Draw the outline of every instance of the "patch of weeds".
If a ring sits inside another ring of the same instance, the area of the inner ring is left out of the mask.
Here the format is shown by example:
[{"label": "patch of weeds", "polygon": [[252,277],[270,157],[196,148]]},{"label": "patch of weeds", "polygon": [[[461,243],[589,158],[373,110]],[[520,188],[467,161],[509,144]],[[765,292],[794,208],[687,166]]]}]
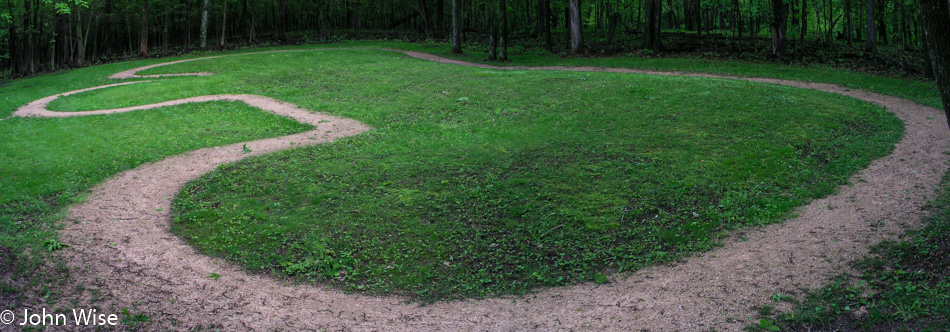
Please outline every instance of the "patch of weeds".
[{"label": "patch of weeds", "polygon": [[608,278],[602,273],[596,273],[593,279],[596,284],[604,284],[608,283]]},{"label": "patch of weeds", "polygon": [[886,241],[874,247],[869,256],[855,263],[855,268],[862,273],[855,277],[843,275],[818,290],[808,293],[805,298],[792,312],[760,315],[764,319],[774,319],[783,330],[857,330],[880,331],[906,330],[923,331],[950,331],[950,172],[944,178],[937,197],[929,205],[932,214],[924,220],[926,226],[919,230],[909,230],[907,235],[902,241]]},{"label": "patch of weeds", "polygon": [[151,317],[143,313],[133,314],[126,308],[122,308],[120,316],[120,324],[124,324],[127,329],[135,331],[140,329],[146,326],[146,324],[150,321]]},{"label": "patch of weeds", "polygon": [[774,320],[764,318],[760,318],[758,322],[753,325],[747,326],[744,330],[751,331],[782,331],[781,327],[778,326]]},{"label": "patch of weeds", "polygon": [[794,299],[791,296],[779,293],[775,293],[771,298],[771,302],[777,302],[790,301]]}]

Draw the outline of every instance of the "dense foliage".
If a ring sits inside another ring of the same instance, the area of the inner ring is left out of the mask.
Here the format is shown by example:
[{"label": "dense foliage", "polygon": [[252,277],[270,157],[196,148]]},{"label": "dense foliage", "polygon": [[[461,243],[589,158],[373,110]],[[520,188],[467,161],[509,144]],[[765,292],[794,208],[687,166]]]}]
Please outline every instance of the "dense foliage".
[{"label": "dense foliage", "polygon": [[[269,0],[4,0],[0,8],[0,68],[15,76],[131,56],[173,53],[191,49],[228,46],[246,43],[297,40],[327,40],[339,36],[415,39],[446,39],[451,28],[452,2],[445,0],[399,0],[389,1],[355,0],[335,1]],[[908,0],[872,0],[872,29],[867,29],[867,9],[862,0],[637,0],[597,0],[579,2],[580,20],[584,34],[584,47],[578,52],[629,50],[640,47],[647,26],[650,9],[665,33],[663,38],[689,36],[688,43],[700,44],[708,40],[739,40],[774,35],[769,26],[775,22],[774,6],[786,7],[787,53],[799,52],[807,43],[831,46],[865,42],[871,31],[877,45],[896,45],[901,49],[923,49],[922,34],[916,2]],[[501,1],[505,10],[499,11],[499,2],[483,0],[459,1],[463,39],[481,39],[498,27],[500,18],[505,17],[502,32],[511,36],[509,44],[536,44],[552,51],[567,51],[568,0]],[[920,51],[903,55],[909,63],[922,59]]]}]

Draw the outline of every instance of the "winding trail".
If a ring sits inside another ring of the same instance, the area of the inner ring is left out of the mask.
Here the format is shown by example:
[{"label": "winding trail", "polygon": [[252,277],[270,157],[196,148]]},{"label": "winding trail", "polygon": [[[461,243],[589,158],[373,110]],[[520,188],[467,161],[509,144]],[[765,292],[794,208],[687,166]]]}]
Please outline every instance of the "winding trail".
[{"label": "winding trail", "polygon": [[[219,165],[255,155],[303,145],[319,144],[369,129],[358,122],[313,112],[269,98],[251,95],[222,95],[197,97],[121,109],[62,113],[46,110],[48,103],[61,96],[136,82],[121,83],[74,91],[41,99],[21,107],[13,116],[78,116],[132,111],[177,104],[215,100],[237,101],[316,126],[314,130],[299,134],[197,150],[125,171],[90,191],[85,202],[71,208],[61,240],[71,246],[64,250],[74,284],[100,288],[104,301],[96,304],[108,311],[124,308],[151,316],[149,330],[182,330],[199,325],[215,324],[227,330],[602,330],[740,330],[754,314],[750,307],[765,304],[772,295],[818,287],[832,275],[849,270],[848,263],[866,254],[868,246],[903,233],[903,226],[916,224],[924,213],[920,210],[947,169],[950,138],[942,112],[899,98],[853,90],[834,85],[779,80],[594,67],[501,67],[469,63],[418,52],[392,50],[416,58],[450,64],[501,70],[560,70],[695,76],[746,80],[833,92],[884,106],[904,121],[906,133],[891,154],[875,161],[835,194],[797,209],[797,217],[786,222],[736,233],[724,246],[674,264],[650,267],[603,285],[589,283],[541,290],[529,296],[443,302],[421,306],[397,297],[369,297],[311,285],[291,283],[245,272],[242,268],[196,251],[168,231],[171,200],[185,183],[215,169]],[[140,76],[135,73],[148,68],[202,59],[191,59],[138,68],[115,74],[112,78],[160,77],[169,75]],[[218,281],[206,277],[213,272],[221,276]],[[254,152],[242,154],[244,143]],[[209,73],[171,75],[205,75]]]}]

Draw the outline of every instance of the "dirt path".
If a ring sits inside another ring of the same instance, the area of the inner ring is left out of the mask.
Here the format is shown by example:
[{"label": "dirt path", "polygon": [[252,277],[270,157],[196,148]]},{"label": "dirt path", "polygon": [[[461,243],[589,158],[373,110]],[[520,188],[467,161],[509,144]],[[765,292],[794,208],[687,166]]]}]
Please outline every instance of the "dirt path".
[{"label": "dirt path", "polygon": [[[254,155],[292,147],[291,142],[314,145],[368,129],[357,122],[310,112],[266,97],[246,95],[206,96],[114,110],[61,113],[46,111],[46,105],[58,96],[41,99],[20,108],[14,116],[75,116],[137,110],[173,104],[211,100],[238,100],[318,127],[306,133],[245,143],[254,153],[241,154],[242,143],[194,151],[123,172],[90,192],[85,202],[71,208],[62,237],[75,284],[101,288],[103,300],[98,306],[108,309],[124,308],[151,316],[150,330],[181,330],[201,324],[219,324],[226,330],[613,330],[740,330],[754,314],[749,308],[766,303],[772,295],[820,286],[828,277],[849,269],[847,263],[866,254],[868,245],[900,235],[905,224],[916,224],[922,215],[921,209],[948,167],[946,151],[950,150],[950,135],[941,111],[902,99],[829,85],[778,80],[586,67],[497,67],[462,62],[423,53],[399,51],[415,58],[452,64],[504,70],[569,70],[733,78],[833,92],[885,106],[905,122],[906,132],[892,154],[875,161],[857,175],[853,185],[841,187],[836,195],[818,200],[797,210],[799,216],[782,224],[750,229],[734,236],[725,246],[674,265],[652,266],[604,285],[586,284],[541,290],[530,296],[444,302],[423,306],[405,303],[402,298],[361,296],[310,285],[298,285],[248,273],[233,264],[201,254],[168,232],[170,203],[183,184],[223,164]],[[125,71],[121,77],[138,77],[135,72],[162,64]],[[221,275],[219,281],[206,277],[212,273]]]}]

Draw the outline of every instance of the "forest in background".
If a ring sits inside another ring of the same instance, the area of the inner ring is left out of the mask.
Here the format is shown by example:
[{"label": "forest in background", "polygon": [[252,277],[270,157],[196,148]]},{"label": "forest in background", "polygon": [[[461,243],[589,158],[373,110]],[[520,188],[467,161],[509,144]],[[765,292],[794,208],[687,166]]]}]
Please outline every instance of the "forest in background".
[{"label": "forest in background", "polygon": [[[810,56],[822,59],[822,52],[835,51],[848,57],[876,60],[875,52],[884,47],[890,51],[884,65],[903,69],[912,74],[928,74],[918,0],[506,0],[173,0],[6,0],[0,7],[0,69],[4,76],[13,77],[133,57],[176,54],[198,49],[219,48],[266,42],[286,43],[371,38],[414,40],[446,40],[452,33],[453,8],[458,8],[459,42],[491,44],[492,56],[504,61],[508,45],[543,48],[555,53],[610,54],[646,49],[653,51],[744,54],[786,61]],[[571,20],[576,20],[578,29],[572,29]]]}]

